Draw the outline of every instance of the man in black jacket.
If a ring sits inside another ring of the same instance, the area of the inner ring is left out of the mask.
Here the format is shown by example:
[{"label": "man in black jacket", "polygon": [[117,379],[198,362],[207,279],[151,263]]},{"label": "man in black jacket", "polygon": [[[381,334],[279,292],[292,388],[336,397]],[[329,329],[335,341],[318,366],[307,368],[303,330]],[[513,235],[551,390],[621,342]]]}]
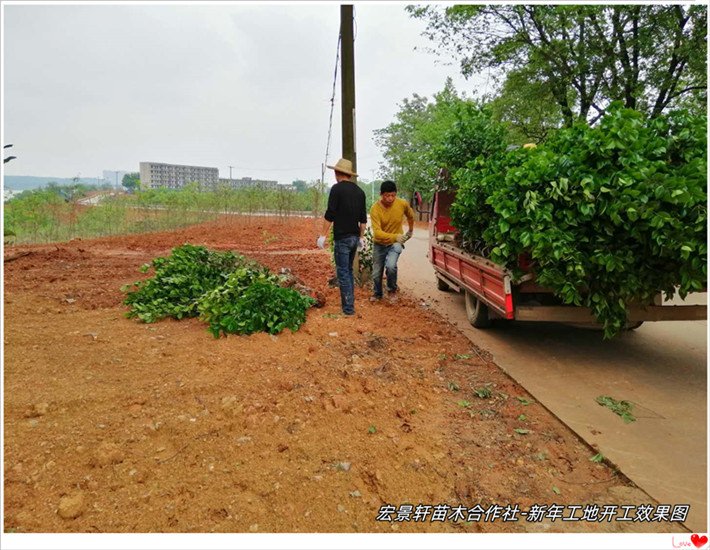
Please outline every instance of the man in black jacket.
[{"label": "man in black jacket", "polygon": [[364,242],[363,236],[367,222],[365,194],[352,179],[358,175],[353,171],[351,160],[341,159],[333,166],[327,166],[335,171],[336,184],[330,190],[327,209],[325,213],[321,236],[317,240],[317,244],[320,248],[324,248],[327,234],[333,224],[334,250],[337,276],[340,289],[342,310],[345,315],[354,315],[354,287],[353,264],[356,251],[363,248]]}]

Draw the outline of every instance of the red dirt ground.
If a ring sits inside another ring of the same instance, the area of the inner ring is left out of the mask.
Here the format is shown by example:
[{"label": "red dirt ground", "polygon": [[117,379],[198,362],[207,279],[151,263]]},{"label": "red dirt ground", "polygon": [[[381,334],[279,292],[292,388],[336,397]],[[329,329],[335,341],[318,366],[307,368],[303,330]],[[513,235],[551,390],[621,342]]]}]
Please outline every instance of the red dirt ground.
[{"label": "red dirt ground", "polygon": [[[378,511],[384,504],[519,505],[523,511],[533,504],[652,504],[651,499],[628,482],[609,465],[588,460],[595,453],[460,334],[413,296],[403,296],[398,304],[369,304],[367,289],[357,289],[355,318],[340,316],[338,290],[326,287],[332,272],[328,253],[313,246],[320,221],[295,217],[287,220],[230,218],[177,231],[6,249],[5,278],[4,451],[5,531],[18,532],[542,532],[684,531],[679,525],[620,522],[466,522],[377,522]],[[149,325],[126,319],[120,287],[143,277],[138,267],[184,242],[243,253],[273,268],[288,267],[309,285],[327,295],[326,307],[309,311],[306,324],[296,333],[261,334],[214,339],[200,320],[164,321]],[[489,388],[490,398],[476,397],[474,389]]]}]

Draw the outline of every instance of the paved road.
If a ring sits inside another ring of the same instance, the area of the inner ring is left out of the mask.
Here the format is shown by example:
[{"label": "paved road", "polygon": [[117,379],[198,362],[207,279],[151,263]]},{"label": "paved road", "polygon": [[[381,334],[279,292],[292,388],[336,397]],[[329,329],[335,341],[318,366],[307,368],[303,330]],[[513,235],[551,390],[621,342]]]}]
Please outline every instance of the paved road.
[{"label": "paved road", "polygon": [[[687,527],[694,532],[707,532],[707,321],[649,323],[612,341],[602,341],[601,332],[550,323],[517,323],[485,330],[475,329],[467,322],[463,297],[453,292],[440,292],[436,288],[433,270],[427,257],[427,230],[417,229],[400,258],[399,285],[427,302],[457,326],[475,344],[492,353],[497,364],[588,443],[593,444],[627,476],[652,497],[663,504],[691,504]],[[594,401],[600,394],[633,402],[638,420],[629,424]],[[704,294],[691,303],[706,303]]]}]

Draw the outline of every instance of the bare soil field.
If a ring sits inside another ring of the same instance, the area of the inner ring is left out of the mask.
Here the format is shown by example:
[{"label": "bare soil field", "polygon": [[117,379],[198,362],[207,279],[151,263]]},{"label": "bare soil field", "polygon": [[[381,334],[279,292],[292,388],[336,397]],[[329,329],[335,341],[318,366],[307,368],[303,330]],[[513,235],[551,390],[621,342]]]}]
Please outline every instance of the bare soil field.
[{"label": "bare soil field", "polygon": [[[516,504],[524,511],[532,505],[655,504],[608,464],[589,461],[596,453],[492,363],[488,356],[415,297],[403,295],[397,303],[369,304],[367,288],[356,289],[356,317],[341,316],[338,289],[326,285],[332,273],[329,254],[314,246],[320,220],[231,217],[177,231],[6,248],[4,276],[4,530],[12,532],[613,532],[685,531],[679,524],[559,520],[519,521],[376,521],[383,505],[426,504],[471,507]],[[213,338],[199,319],[144,324],[126,317],[121,286],[145,277],[137,268],[185,242],[242,253],[274,269],[288,267],[309,286],[325,294],[326,306],[308,311],[307,321],[298,332]]]}]

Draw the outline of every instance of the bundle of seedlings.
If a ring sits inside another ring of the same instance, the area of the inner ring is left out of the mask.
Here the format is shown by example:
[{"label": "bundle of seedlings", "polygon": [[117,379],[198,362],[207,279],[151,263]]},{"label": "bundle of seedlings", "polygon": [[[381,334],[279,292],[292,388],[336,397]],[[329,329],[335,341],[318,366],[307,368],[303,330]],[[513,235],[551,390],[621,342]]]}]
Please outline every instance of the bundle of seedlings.
[{"label": "bundle of seedlings", "polygon": [[679,111],[651,119],[635,111],[613,105],[595,127],[583,123],[558,131],[548,142],[533,148],[520,148],[474,158],[452,175],[452,186],[458,190],[451,217],[465,247],[521,275],[518,265],[521,254],[530,259],[537,283],[552,290],[562,303],[589,307],[609,338],[627,325],[627,307],[631,304],[648,304],[662,291],[668,298],[677,292],[681,297],[706,287],[707,153],[706,118]]},{"label": "bundle of seedlings", "polygon": [[309,295],[310,289],[304,286],[297,290],[286,287],[292,284],[291,277],[274,275],[265,267],[238,254],[210,250],[204,247],[187,244],[173,249],[170,256],[156,258],[141,268],[143,272],[154,269],[153,277],[125,286],[122,290],[128,293],[124,303],[130,307],[127,316],[149,323],[165,318],[199,317],[209,324],[209,330],[216,337],[227,333],[248,334],[261,331],[277,334],[286,328],[296,331],[305,320],[306,310],[318,301]]}]

